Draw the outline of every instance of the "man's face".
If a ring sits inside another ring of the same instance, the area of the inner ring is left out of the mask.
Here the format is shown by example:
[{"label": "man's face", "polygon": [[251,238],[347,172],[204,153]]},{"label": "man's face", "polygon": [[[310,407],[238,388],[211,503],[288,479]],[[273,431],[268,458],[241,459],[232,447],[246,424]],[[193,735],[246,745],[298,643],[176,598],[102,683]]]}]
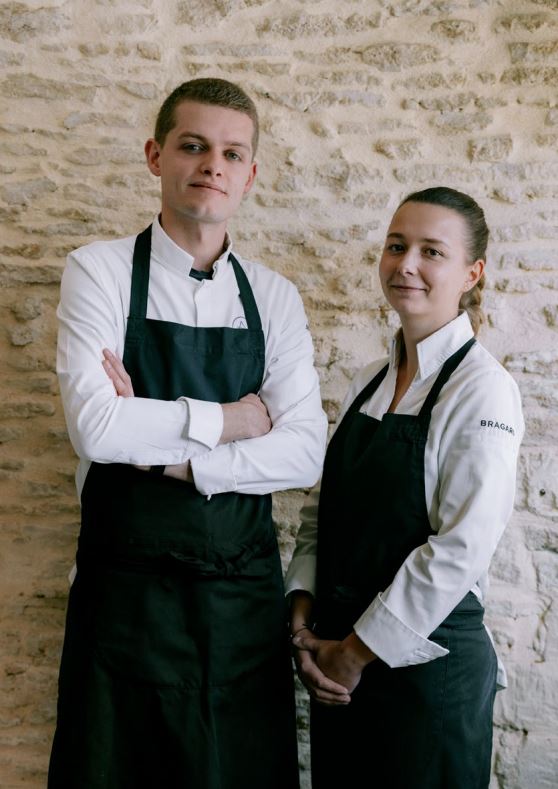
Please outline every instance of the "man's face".
[{"label": "man's face", "polygon": [[256,165],[252,158],[253,122],[248,115],[232,109],[189,101],[184,101],[175,108],[175,127],[168,133],[162,148],[155,140],[149,139],[145,147],[148,166],[152,173],[161,178],[163,215],[171,213],[178,220],[198,223],[225,224],[238,208],[244,195],[250,190],[256,173]]}]

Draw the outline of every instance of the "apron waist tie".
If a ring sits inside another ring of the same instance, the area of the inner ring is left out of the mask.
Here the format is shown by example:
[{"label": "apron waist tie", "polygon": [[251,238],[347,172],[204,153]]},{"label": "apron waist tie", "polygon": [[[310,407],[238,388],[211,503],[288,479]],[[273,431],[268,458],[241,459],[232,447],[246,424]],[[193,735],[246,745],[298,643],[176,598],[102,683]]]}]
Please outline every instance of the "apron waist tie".
[{"label": "apron waist tie", "polygon": [[[275,552],[276,544],[274,539],[265,544],[260,543],[242,548],[237,554],[228,557],[217,554],[210,559],[173,550],[156,555],[139,555],[135,556],[117,555],[107,555],[107,546],[89,546],[85,549],[78,550],[76,561],[78,571],[85,572],[98,569],[127,571],[137,573],[168,575],[178,573],[190,578],[221,578],[241,575],[253,558],[265,559]],[[248,574],[258,574],[258,566],[252,566]]]}]

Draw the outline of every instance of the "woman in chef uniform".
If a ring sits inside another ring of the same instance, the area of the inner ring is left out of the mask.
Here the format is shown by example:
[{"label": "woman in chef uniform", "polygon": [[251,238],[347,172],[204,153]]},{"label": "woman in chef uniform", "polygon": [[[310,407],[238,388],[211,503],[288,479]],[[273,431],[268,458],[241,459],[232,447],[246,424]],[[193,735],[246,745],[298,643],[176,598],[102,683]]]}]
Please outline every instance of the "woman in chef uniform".
[{"label": "woman in chef uniform", "polygon": [[312,781],[314,789],[356,784],[384,789],[478,789],[489,786],[493,706],[499,664],[483,620],[488,565],[513,509],[517,455],[524,427],[519,393],[514,380],[475,338],[482,318],[480,307],[488,232],[482,209],[469,196],[442,186],[413,193],[402,201],[389,226],[379,268],[382,290],[402,322],[388,356],[361,369],[352,383],[327,452],[320,490],[312,491],[302,512],[302,524],[286,584],[292,603],[291,629],[299,675],[311,694]]}]

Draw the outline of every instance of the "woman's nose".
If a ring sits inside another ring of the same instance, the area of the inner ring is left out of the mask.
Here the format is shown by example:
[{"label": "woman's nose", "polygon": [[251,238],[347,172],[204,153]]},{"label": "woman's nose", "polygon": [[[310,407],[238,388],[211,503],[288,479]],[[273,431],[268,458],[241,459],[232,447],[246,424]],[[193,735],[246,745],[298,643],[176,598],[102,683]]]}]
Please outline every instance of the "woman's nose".
[{"label": "woman's nose", "polygon": [[411,249],[407,249],[398,259],[398,269],[401,273],[405,273],[412,272],[416,271],[417,260],[417,256],[415,251]]}]

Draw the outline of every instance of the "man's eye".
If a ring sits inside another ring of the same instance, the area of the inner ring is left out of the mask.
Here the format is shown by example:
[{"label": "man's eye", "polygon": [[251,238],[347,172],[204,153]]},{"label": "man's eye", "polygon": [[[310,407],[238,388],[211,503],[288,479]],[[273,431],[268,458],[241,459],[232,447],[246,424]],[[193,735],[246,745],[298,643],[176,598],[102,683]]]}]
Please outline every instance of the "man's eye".
[{"label": "man's eye", "polygon": [[230,151],[226,153],[226,157],[231,160],[237,161],[241,161],[241,156],[235,151]]},{"label": "man's eye", "polygon": [[386,248],[389,252],[396,253],[401,252],[404,250],[404,246],[401,244],[391,243],[393,244],[388,245]]},{"label": "man's eye", "polygon": [[182,145],[182,149],[187,151],[190,152],[197,152],[202,150],[202,146],[196,143],[187,143]]}]

